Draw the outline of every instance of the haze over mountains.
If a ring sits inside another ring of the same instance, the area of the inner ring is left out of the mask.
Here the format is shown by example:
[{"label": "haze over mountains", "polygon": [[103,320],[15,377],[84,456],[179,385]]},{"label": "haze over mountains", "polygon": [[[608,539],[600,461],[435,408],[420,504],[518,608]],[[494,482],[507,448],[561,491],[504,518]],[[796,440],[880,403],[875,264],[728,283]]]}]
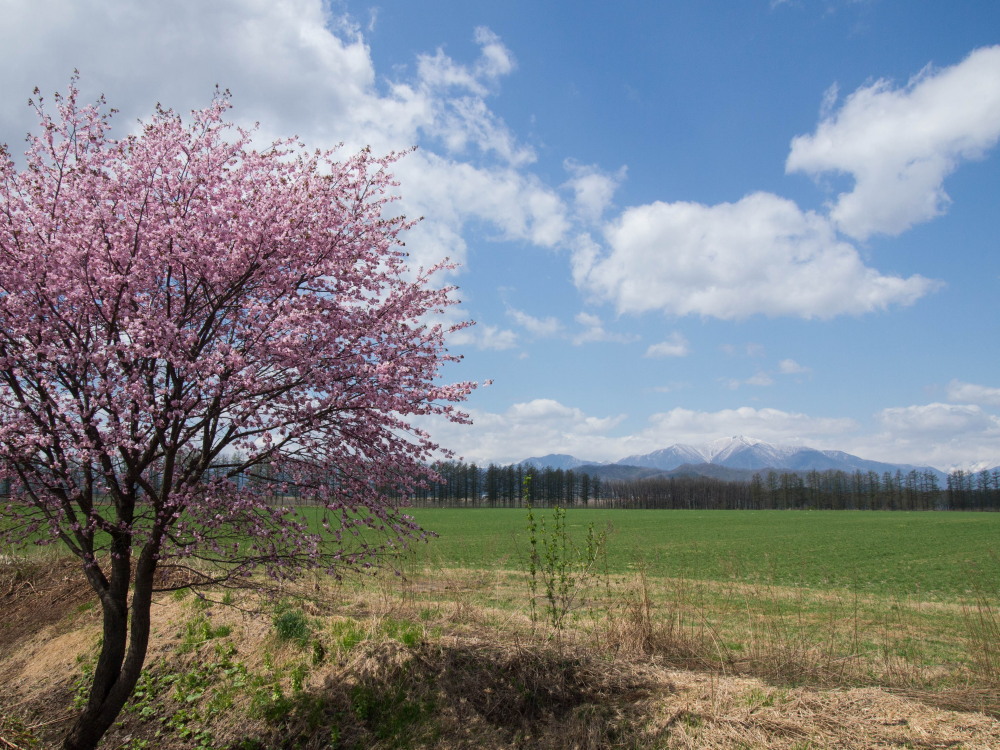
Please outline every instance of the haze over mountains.
[{"label": "haze over mountains", "polygon": [[735,478],[743,473],[772,469],[797,472],[839,470],[847,472],[862,471],[889,472],[930,471],[942,479],[945,473],[931,467],[887,463],[869,460],[841,451],[823,450],[800,446],[781,446],[744,436],[733,436],[698,445],[678,444],[643,455],[631,455],[612,463],[586,461],[567,454],[553,454],[525,459],[519,463],[540,468],[546,467],[576,470],[585,466],[601,474],[621,474],[610,467],[637,467],[649,470],[640,474],[647,475],[662,473],[694,473],[723,478]]}]

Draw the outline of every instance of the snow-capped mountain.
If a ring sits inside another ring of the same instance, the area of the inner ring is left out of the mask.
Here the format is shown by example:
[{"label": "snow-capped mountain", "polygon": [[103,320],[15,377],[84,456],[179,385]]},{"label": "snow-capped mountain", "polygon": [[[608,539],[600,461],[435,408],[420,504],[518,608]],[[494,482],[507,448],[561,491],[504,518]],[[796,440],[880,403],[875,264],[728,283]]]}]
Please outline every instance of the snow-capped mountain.
[{"label": "snow-capped mountain", "polygon": [[841,451],[827,451],[801,446],[780,446],[744,436],[735,436],[717,440],[701,445],[679,444],[647,454],[628,456],[615,463],[670,471],[686,464],[706,463],[730,468],[751,470],[770,469],[797,471],[819,470],[868,471],[880,472],[917,469],[924,470],[929,468],[870,461]]},{"label": "snow-capped mountain", "polygon": [[[941,479],[945,474],[933,468],[871,461],[842,451],[822,450],[800,446],[782,446],[745,436],[733,436],[698,445],[678,444],[646,454],[626,456],[613,465],[640,467],[668,472],[683,466],[711,465],[751,471],[771,469],[793,471],[825,470],[892,472],[899,470],[906,472],[915,469],[919,471],[932,471]],[[528,459],[521,462],[540,468],[548,466],[553,468],[572,469],[598,462],[587,462],[566,454],[552,454]]]},{"label": "snow-capped mountain", "polygon": [[685,464],[709,463],[735,468],[752,469],[769,467],[782,468],[789,455],[801,449],[796,447],[779,447],[747,436],[736,436],[729,438],[722,438],[702,445],[679,444],[647,454],[628,456],[616,462],[617,464],[640,466],[668,471]]}]

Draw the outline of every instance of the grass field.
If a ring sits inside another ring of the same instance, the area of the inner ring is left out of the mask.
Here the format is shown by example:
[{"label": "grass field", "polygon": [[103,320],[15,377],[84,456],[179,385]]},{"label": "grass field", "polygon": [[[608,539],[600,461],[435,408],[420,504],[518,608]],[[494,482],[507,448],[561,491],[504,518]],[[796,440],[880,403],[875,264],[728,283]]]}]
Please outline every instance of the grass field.
[{"label": "grass field", "polygon": [[[961,685],[994,691],[1000,662],[1000,514],[910,512],[664,511],[573,509],[566,516],[568,533],[581,545],[589,525],[608,529],[606,568],[582,577],[569,592],[565,622],[585,628],[598,621],[623,622],[674,645],[668,648],[719,669],[754,674],[779,683],[874,684],[934,690]],[[468,571],[445,586],[479,606],[524,610],[532,598],[526,587],[529,547],[524,509],[418,509],[412,514],[423,527],[440,535],[416,549],[403,572],[417,580],[432,582]],[[542,615],[553,610],[540,587],[534,600]],[[551,519],[551,510],[535,510],[536,516]]]},{"label": "grass field", "polygon": [[[1000,514],[976,513],[821,511],[743,511],[599,510],[574,509],[567,512],[569,532],[582,539],[588,524],[612,528],[606,546],[610,573],[623,574],[643,567],[648,576],[713,581],[739,580],[744,582],[836,590],[931,601],[955,601],[997,592],[1000,585]],[[527,550],[526,511],[505,509],[416,509],[411,513],[422,526],[440,536],[416,548],[417,561],[444,567],[522,569]],[[550,512],[537,510],[538,517]]]}]

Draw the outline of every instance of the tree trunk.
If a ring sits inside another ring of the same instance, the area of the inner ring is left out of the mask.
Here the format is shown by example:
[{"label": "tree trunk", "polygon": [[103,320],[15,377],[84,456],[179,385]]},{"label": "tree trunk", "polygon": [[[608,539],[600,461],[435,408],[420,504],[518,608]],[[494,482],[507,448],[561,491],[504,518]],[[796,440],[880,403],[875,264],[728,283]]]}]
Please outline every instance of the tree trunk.
[{"label": "tree trunk", "polygon": [[136,568],[131,608],[132,614],[130,623],[127,602],[131,566],[126,556],[112,563],[112,581],[101,594],[104,615],[102,648],[99,656],[87,705],[62,743],[64,750],[93,750],[116,719],[131,695],[140,676],[148,647],[151,619],[150,611],[155,557],[148,549],[143,551]]}]

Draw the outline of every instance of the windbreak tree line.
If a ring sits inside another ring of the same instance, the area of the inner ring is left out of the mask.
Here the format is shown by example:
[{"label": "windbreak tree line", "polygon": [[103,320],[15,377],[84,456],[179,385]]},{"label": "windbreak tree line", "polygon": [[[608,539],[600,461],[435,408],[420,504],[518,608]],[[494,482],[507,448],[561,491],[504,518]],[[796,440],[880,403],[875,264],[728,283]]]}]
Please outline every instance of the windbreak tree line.
[{"label": "windbreak tree line", "polygon": [[450,460],[433,465],[439,478],[413,493],[414,503],[425,506],[466,507],[523,507],[524,478],[530,477],[529,499],[536,508],[554,505],[609,508],[718,509],[941,510],[1000,511],[1000,469],[971,472],[956,470],[948,475],[943,483],[930,471],[862,472],[829,471],[785,472],[773,470],[755,473],[747,480],[734,481],[694,475],[624,479],[611,479],[589,474],[584,467],[573,470],[515,465],[479,465]]},{"label": "windbreak tree line", "polygon": [[[393,155],[309,153],[293,139],[256,151],[250,132],[225,123],[226,95],[186,119],[161,107],[130,136],[114,140],[105,107],[81,105],[74,81],[53,112],[36,101],[39,123],[19,170],[6,147],[0,148],[0,483],[0,531],[10,546],[27,539],[61,543],[78,558],[103,614],[103,639],[86,705],[65,740],[65,748],[93,748],[114,721],[139,678],[150,636],[150,603],[157,587],[240,582],[257,570],[282,579],[312,569],[340,572],[377,563],[382,549],[423,535],[399,505],[434,472],[428,466],[438,447],[411,420],[428,415],[467,422],[455,407],[475,385],[438,383],[448,333],[463,326],[434,322],[452,302],[451,289],[432,283],[436,270],[409,268],[399,235],[413,223],[390,212]],[[293,495],[325,508],[322,527],[312,524],[284,499]]]},{"label": "windbreak tree line", "polygon": [[603,483],[600,478],[586,473],[549,467],[539,468],[529,466],[489,464],[486,468],[459,461],[435,462],[433,468],[438,478],[413,492],[411,497],[414,504],[429,506],[449,506],[470,505],[486,507],[523,507],[525,499],[537,506],[570,505],[588,505],[600,496]]}]

